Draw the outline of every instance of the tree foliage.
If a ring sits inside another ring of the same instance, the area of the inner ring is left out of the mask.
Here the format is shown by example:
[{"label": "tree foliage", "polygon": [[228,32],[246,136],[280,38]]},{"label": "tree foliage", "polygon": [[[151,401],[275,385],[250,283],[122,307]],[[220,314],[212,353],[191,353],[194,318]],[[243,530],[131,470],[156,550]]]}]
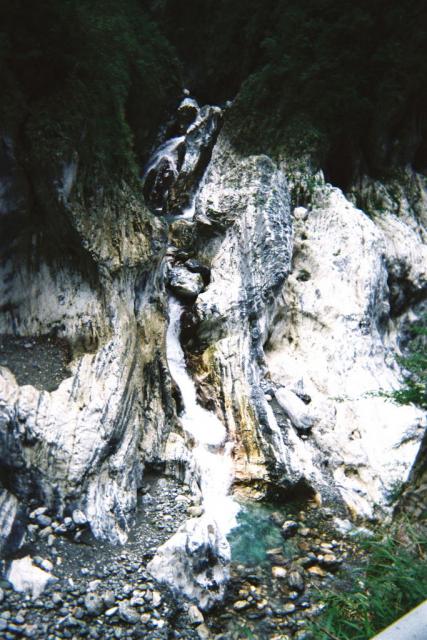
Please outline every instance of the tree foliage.
[{"label": "tree foliage", "polygon": [[35,148],[43,154],[43,148],[79,147],[90,165],[93,160],[113,175],[129,170],[135,159],[140,162],[180,82],[175,49],[179,54],[189,87],[202,101],[216,103],[238,96],[230,118],[229,135],[243,152],[293,153],[297,155],[308,152],[331,181],[346,188],[364,173],[378,178],[391,167],[411,165],[422,171],[427,171],[427,84],[424,77],[427,66],[427,8],[423,0],[408,0],[391,4],[385,0],[303,0],[143,0],[42,0],[36,4],[25,0],[3,0],[0,9],[0,75],[2,82],[2,122],[13,120]]},{"label": "tree foliage", "polygon": [[135,170],[135,160],[144,155],[151,137],[171,99],[177,94],[179,76],[177,62],[172,48],[153,22],[149,20],[137,0],[44,0],[36,3],[23,0],[5,0],[0,7],[0,75],[3,90],[0,111],[3,126],[17,133],[34,162],[49,161],[78,149],[81,165],[87,167],[89,175],[98,170],[115,177],[127,176]]},{"label": "tree foliage", "polygon": [[254,0],[158,0],[150,4],[190,70],[189,81],[205,97],[213,100],[231,98],[238,94],[230,134],[241,149],[247,152],[278,152],[285,146],[299,154],[303,148],[310,153],[332,181],[346,187],[361,174],[380,176],[391,167],[411,164],[419,170],[427,170],[427,92],[425,78],[427,63],[427,6],[420,0],[408,0],[392,4],[384,0],[304,0],[267,0],[261,3]]}]

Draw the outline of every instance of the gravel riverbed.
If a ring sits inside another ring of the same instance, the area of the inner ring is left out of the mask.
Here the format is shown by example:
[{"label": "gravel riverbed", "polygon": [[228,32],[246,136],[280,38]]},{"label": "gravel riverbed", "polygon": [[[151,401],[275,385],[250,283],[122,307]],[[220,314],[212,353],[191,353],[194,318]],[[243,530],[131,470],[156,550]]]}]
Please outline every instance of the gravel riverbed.
[{"label": "gravel riverbed", "polygon": [[306,627],[321,609],[321,589],[348,577],[348,568],[357,559],[357,548],[351,539],[337,531],[332,514],[326,509],[306,505],[304,509],[258,505],[242,505],[238,526],[230,537],[232,549],[231,579],[224,602],[213,611],[203,614],[195,605],[185,601],[154,581],[146,571],[146,566],[158,546],[173,534],[195,507],[187,488],[172,478],[153,477],[140,499],[135,523],[126,545],[116,546],[93,540],[77,514],[61,523],[56,522],[42,509],[33,511],[29,528],[30,538],[21,553],[31,555],[35,564],[53,574],[54,579],[35,600],[14,591],[5,579],[0,583],[0,638],[7,640],[24,637],[47,640],[87,638],[143,638],[158,640],[170,638],[232,640],[250,638],[276,640],[304,640],[311,637]]}]

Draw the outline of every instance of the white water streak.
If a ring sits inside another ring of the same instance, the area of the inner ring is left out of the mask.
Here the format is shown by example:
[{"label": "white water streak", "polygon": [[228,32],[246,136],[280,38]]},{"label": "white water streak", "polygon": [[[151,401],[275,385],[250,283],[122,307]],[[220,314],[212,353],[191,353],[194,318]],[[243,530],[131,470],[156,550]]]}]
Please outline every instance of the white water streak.
[{"label": "white water streak", "polygon": [[144,173],[144,181],[150,171],[157,168],[162,160],[168,160],[175,174],[177,175],[177,154],[179,146],[185,141],[185,135],[175,137],[168,140],[163,143],[157,148],[146,167]]},{"label": "white water streak", "polygon": [[171,297],[169,301],[169,311],[170,319],[167,334],[167,356],[171,374],[181,392],[184,404],[184,413],[181,418],[184,429],[195,439],[195,445],[193,452],[199,475],[205,516],[215,521],[221,531],[225,536],[236,524],[236,515],[238,511],[238,506],[229,494],[232,477],[232,443],[226,441],[226,428],[214,414],[206,410],[197,403],[195,384],[187,372],[184,354],[179,340],[181,316],[183,310],[180,304],[175,298]]}]

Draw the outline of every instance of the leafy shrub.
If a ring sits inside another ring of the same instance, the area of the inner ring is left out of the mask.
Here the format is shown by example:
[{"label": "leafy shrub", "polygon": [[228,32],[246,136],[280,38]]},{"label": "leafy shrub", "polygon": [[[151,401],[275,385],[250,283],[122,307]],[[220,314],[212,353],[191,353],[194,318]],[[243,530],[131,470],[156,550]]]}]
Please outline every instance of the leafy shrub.
[{"label": "leafy shrub", "polygon": [[413,340],[411,341],[410,352],[406,357],[399,358],[399,361],[405,371],[404,382],[402,388],[392,393],[392,398],[400,404],[406,404],[413,403],[427,410],[427,352],[426,348],[427,344],[427,315],[424,315],[422,319],[412,328]]},{"label": "leafy shrub", "polygon": [[256,0],[150,0],[156,16],[177,48],[187,68],[191,88],[207,100],[218,101],[237,95],[228,132],[243,153],[279,153],[283,147],[298,157],[301,148],[309,152],[330,181],[346,188],[362,174],[380,177],[393,165],[406,166],[410,163],[422,170],[427,168],[427,93],[425,79],[427,60],[427,10],[422,0],[412,0],[391,4],[385,0],[341,0],[265,0],[261,3]]}]

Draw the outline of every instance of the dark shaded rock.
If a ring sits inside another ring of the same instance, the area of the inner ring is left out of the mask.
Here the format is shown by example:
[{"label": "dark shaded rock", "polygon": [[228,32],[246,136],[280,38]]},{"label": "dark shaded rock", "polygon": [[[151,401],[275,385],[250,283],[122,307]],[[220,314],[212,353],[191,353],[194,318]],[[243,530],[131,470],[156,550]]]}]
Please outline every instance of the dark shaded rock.
[{"label": "dark shaded rock", "polygon": [[297,532],[299,526],[297,522],[290,520],[283,522],[281,533],[282,531],[282,536],[286,539],[287,539],[294,536]]}]

